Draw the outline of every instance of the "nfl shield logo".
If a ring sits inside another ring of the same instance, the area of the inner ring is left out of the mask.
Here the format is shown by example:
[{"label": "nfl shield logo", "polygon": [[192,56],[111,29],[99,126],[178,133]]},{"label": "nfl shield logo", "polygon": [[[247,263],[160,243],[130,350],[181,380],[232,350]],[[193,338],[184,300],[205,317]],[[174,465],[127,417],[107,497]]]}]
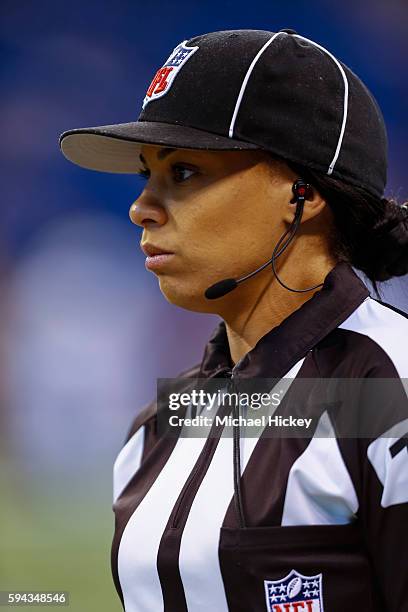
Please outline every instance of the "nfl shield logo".
[{"label": "nfl shield logo", "polygon": [[279,580],[265,580],[264,584],[267,608],[268,612],[324,612],[322,598],[322,574],[311,576],[305,576],[293,569],[287,576]]},{"label": "nfl shield logo", "polygon": [[173,51],[162,67],[158,70],[151,83],[146,93],[143,104],[143,109],[150,102],[166,94],[169,90],[176,76],[182,67],[194,53],[198,50],[199,46],[193,47],[186,47],[186,41],[182,41]]}]

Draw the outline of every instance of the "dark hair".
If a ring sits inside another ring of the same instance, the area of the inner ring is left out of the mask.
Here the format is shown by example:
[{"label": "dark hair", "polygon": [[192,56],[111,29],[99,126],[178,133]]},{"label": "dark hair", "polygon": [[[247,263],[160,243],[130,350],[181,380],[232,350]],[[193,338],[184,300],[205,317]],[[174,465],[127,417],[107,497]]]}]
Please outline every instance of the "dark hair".
[{"label": "dark hair", "polygon": [[372,284],[378,298],[380,297],[376,281],[385,281],[393,277],[408,273],[408,203],[401,205],[393,198],[378,198],[361,188],[330,177],[305,166],[284,159],[287,165],[302,178],[316,189],[326,201],[332,212],[334,221],[333,256],[338,260],[347,262],[364,273]]}]

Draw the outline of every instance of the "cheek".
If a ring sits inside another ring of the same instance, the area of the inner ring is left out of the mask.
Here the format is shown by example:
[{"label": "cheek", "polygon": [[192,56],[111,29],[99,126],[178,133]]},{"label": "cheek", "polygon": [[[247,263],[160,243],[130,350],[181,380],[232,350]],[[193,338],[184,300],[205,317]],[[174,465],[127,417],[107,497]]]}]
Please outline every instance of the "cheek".
[{"label": "cheek", "polygon": [[273,216],[270,203],[259,196],[253,186],[250,188],[243,182],[236,181],[235,185],[222,185],[212,188],[191,201],[177,223],[177,234],[186,237],[182,245],[183,253],[190,264],[192,273],[204,267],[212,275],[220,271],[223,277],[226,268],[231,274],[235,271],[246,270],[253,264],[260,262],[272,252],[273,224]]},{"label": "cheek", "polygon": [[180,256],[177,264],[171,272],[159,276],[160,289],[169,302],[184,308],[200,312],[217,312],[217,302],[204,299],[204,292],[207,287],[224,278],[241,276],[253,270],[270,258],[274,245],[273,240],[274,236],[273,225],[277,223],[268,198],[262,198],[262,194],[244,184],[226,188],[214,188],[204,190],[185,201],[174,206],[171,222]]}]

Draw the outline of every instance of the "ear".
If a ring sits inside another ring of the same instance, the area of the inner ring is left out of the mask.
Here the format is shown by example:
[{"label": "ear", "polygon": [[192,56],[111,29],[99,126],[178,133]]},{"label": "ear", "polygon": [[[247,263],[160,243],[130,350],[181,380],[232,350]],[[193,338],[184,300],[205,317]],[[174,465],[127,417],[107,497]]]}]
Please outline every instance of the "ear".
[{"label": "ear", "polygon": [[[325,200],[314,187],[312,187],[311,194],[305,199],[301,223],[309,220],[317,216],[324,210],[327,205]],[[291,184],[286,207],[285,205],[284,221],[291,223],[294,218],[297,204],[291,204],[289,200],[293,199],[293,193],[291,190],[292,185]]]}]

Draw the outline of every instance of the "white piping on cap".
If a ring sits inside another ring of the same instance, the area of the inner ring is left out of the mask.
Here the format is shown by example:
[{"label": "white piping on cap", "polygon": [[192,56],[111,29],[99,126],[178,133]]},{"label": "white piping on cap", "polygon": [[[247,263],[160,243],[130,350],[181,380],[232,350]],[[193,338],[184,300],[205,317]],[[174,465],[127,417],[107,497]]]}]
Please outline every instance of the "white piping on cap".
[{"label": "white piping on cap", "polygon": [[[347,77],[339,61],[324,47],[309,39],[297,34],[291,36],[295,36],[312,44],[327,54],[336,64],[342,76],[344,84],[344,93],[343,116],[342,125],[335,153],[326,174],[331,175],[340,152],[344,136],[348,112],[348,95],[349,87]],[[236,120],[245,90],[251,74],[258,60],[266,49],[278,35],[285,32],[277,32],[267,41],[254,58],[250,65],[242,83],[241,87],[234,110],[229,130],[229,137],[233,139],[233,134]]]},{"label": "white piping on cap", "polygon": [[258,52],[251,63],[243,80],[238,96],[234,110],[229,129],[229,137],[233,139],[233,135],[235,124],[236,119],[247,84],[251,74],[257,62],[261,56],[267,48],[279,34],[282,34],[282,32],[278,32],[273,35],[263,46]]},{"label": "white piping on cap", "polygon": [[345,131],[348,113],[348,97],[349,87],[347,77],[345,73],[343,68],[337,59],[327,49],[313,41],[300,35],[295,34],[296,37],[304,40],[312,44],[323,51],[334,61],[338,68],[342,76],[344,84],[344,94],[343,115],[343,119],[340,133],[338,141],[336,150],[333,158],[329,166],[327,173],[328,175],[332,174],[334,167],[340,153],[341,148]]}]

